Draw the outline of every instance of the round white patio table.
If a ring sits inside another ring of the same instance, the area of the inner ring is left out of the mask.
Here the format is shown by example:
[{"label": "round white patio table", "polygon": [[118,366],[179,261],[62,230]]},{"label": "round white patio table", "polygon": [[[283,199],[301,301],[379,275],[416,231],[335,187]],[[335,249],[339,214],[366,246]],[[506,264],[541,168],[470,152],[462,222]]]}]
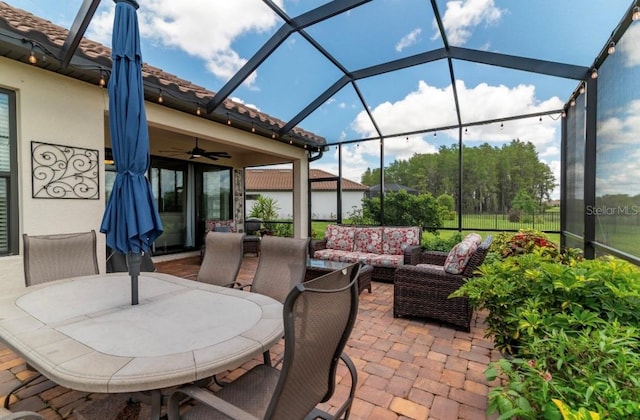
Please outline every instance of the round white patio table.
[{"label": "round white patio table", "polygon": [[203,379],[233,368],[265,352],[283,337],[282,304],[269,297],[236,289],[219,287],[160,273],[141,273],[139,279],[139,305],[131,306],[130,276],[126,273],[113,273],[79,277],[40,284],[0,298],[0,340],[40,372],[59,385],[85,392],[118,393],[157,390]]}]

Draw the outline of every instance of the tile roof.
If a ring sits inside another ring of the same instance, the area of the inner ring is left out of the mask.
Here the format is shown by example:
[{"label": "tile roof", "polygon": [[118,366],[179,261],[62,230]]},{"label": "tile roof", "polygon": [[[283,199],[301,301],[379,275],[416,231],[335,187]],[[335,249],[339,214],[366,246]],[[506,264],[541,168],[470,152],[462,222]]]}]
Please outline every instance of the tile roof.
[{"label": "tile roof", "polygon": [[[245,179],[246,191],[289,191],[293,189],[293,175],[291,169],[245,169]],[[366,191],[370,188],[363,184],[342,178],[342,187],[343,191]],[[313,191],[336,191],[336,183],[332,181],[320,181],[311,184]],[[329,172],[317,169],[309,169],[310,179],[327,178],[337,177]]]},{"label": "tile roof", "polygon": [[[56,59],[68,35],[68,30],[23,10],[0,1],[0,44],[5,36],[12,39],[16,50],[23,44],[22,49],[30,50],[32,40],[49,56]],[[145,87],[146,99],[156,101],[161,89],[163,96],[163,105],[185,112],[195,113],[200,106],[205,104],[215,93],[144,62],[142,71]],[[285,126],[286,122],[227,98],[221,107],[215,111],[215,115],[205,113],[203,106],[201,116],[225,123],[228,115],[237,128],[254,131],[258,134],[272,138],[275,133]],[[93,70],[73,62],[68,67],[76,67],[75,71],[58,67],[50,62],[57,60],[42,60],[36,65],[82,80],[98,83],[101,76],[107,75],[111,67],[111,49],[101,44],[83,37],[73,57],[83,58],[95,64]],[[300,140],[313,146],[326,144],[326,139],[295,126],[289,134],[295,139]],[[14,51],[10,54],[8,48],[0,48],[0,54],[27,63],[28,53],[18,56]],[[87,80],[87,72],[94,73],[93,80]],[[276,141],[286,141],[276,137]]]}]

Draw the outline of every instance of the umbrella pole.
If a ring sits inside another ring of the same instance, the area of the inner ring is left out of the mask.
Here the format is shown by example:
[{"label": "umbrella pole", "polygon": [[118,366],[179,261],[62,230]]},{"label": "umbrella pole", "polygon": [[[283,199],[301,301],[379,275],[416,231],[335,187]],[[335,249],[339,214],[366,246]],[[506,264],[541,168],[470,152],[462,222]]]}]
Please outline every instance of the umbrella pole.
[{"label": "umbrella pole", "polygon": [[131,251],[127,253],[127,264],[131,278],[131,291],[132,305],[138,305],[138,277],[140,273],[141,261],[141,253],[136,253]]}]

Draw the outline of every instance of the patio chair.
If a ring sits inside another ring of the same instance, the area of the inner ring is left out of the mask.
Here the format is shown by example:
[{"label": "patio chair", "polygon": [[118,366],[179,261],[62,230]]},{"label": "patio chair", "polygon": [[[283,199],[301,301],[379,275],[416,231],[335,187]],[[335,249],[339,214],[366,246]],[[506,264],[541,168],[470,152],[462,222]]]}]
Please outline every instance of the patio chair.
[{"label": "patio chair", "polygon": [[[170,395],[167,410],[169,420],[248,418],[276,419],[333,418],[348,418],[355,393],[357,382],[357,371],[351,360],[343,351],[356,319],[358,302],[357,280],[359,265],[353,264],[345,269],[332,272],[305,283],[296,285],[286,298],[283,310],[285,337],[284,359],[280,370],[271,366],[259,364],[214,394],[206,389],[191,385],[180,387]],[[350,391],[346,400],[333,415],[317,409],[317,405],[330,399],[334,393],[336,372],[340,358],[345,363],[351,377]],[[180,416],[180,404],[185,395],[194,399],[196,403]]]},{"label": "patio chair", "polygon": [[205,238],[206,244],[204,257],[196,277],[197,281],[220,286],[231,287],[236,284],[236,278],[240,269],[243,257],[243,241],[246,234],[240,233],[210,231]]},{"label": "patio chair", "polygon": [[242,287],[250,287],[250,291],[266,295],[283,303],[293,287],[304,281],[306,270],[309,239],[290,238],[271,236],[263,236],[261,243],[261,253],[253,280],[250,285],[243,285]]},{"label": "patio chair", "polygon": [[12,412],[4,408],[0,408],[0,420],[44,420],[43,416],[37,413],[30,411],[26,411]]},{"label": "patio chair", "polygon": [[448,273],[444,267],[448,252],[427,251],[422,254],[422,263],[415,266],[406,265],[397,268],[394,277],[394,294],[393,313],[394,317],[410,316],[430,318],[441,321],[463,330],[469,332],[473,312],[467,297],[449,298],[449,295],[459,288],[471,277],[475,275],[476,270],[483,262],[492,242],[492,236],[488,235],[477,247],[459,274]]},{"label": "patio chair", "polygon": [[259,257],[260,251],[260,242],[261,238],[259,232],[262,226],[262,220],[257,218],[248,218],[245,222],[245,230],[246,234],[243,245],[243,250],[244,254],[254,254]]},{"label": "patio chair", "polygon": [[99,274],[96,250],[96,233],[94,229],[89,232],[31,236],[23,233],[24,256],[24,270],[26,287],[60,279],[95,274]]},{"label": "patio chair", "polygon": [[[27,287],[61,279],[86,275],[99,274],[96,250],[96,236],[95,229],[87,232],[64,234],[40,235],[33,235],[23,234],[23,254],[25,283]],[[4,402],[4,409],[8,409],[10,399],[13,394],[41,376],[37,374],[22,382],[8,392]],[[31,365],[27,364],[27,369],[36,371]]]}]

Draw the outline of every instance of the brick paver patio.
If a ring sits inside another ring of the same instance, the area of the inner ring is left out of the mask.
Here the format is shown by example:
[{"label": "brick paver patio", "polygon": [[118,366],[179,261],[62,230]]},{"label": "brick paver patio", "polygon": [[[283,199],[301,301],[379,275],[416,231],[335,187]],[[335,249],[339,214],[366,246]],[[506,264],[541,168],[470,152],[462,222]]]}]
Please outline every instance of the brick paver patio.
[{"label": "brick paver patio", "polygon": [[[491,341],[484,338],[482,313],[475,313],[470,333],[461,332],[436,323],[418,319],[395,319],[392,314],[393,284],[373,282],[372,294],[365,291],[360,295],[358,318],[346,350],[358,368],[358,389],[350,418],[379,420],[414,419],[452,420],[459,419],[479,420],[498,416],[486,416],[488,385],[483,373],[490,361],[498,359],[499,355]],[[31,410],[39,412],[47,419],[127,420],[148,417],[148,408],[143,404],[127,404],[124,396],[78,392],[57,385],[42,377],[19,392],[12,400],[11,410]],[[4,346],[0,345],[0,395],[5,396],[13,386],[35,374],[26,368],[25,362]],[[197,273],[199,258],[193,258],[157,263],[158,271],[184,276]],[[337,406],[350,387],[346,369],[340,369],[336,393],[324,408],[330,410],[335,400]],[[247,283],[252,279],[258,261],[258,257],[245,257],[239,276],[240,282]],[[260,358],[220,377],[232,380],[254,364],[262,362]],[[276,361],[282,357],[283,347],[282,341],[270,352]]]}]

